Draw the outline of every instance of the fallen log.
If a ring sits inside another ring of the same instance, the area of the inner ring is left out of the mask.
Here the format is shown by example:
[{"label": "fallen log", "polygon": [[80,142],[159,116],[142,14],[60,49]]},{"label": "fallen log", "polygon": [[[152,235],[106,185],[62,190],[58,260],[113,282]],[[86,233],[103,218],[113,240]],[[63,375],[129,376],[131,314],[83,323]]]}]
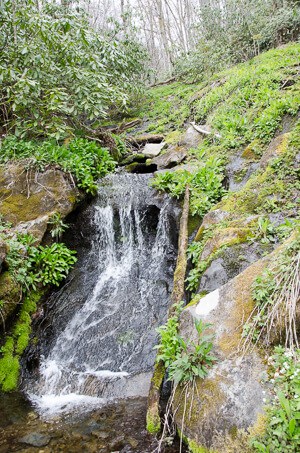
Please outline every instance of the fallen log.
[{"label": "fallen log", "polygon": [[166,85],[175,81],[177,79],[174,77],[172,77],[164,81],[155,83],[155,84],[150,85],[150,88],[153,88],[159,86]]},{"label": "fallen log", "polygon": [[139,146],[144,145],[148,143],[160,143],[164,140],[164,136],[160,134],[145,134],[140,136],[130,137],[126,138],[126,141],[130,144],[131,144],[135,146]]}]

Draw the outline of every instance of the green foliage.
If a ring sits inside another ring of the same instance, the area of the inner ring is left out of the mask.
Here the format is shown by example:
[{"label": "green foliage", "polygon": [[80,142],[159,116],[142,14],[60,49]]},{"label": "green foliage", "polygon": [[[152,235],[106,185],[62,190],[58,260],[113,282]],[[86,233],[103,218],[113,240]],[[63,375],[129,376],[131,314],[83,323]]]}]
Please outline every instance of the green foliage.
[{"label": "green foliage", "polygon": [[18,0],[6,0],[1,3],[0,16],[0,46],[1,50],[0,83],[1,100],[0,109],[1,124],[6,132],[14,133],[18,136],[32,135],[53,137],[59,139],[72,133],[74,129],[83,128],[89,129],[106,115],[109,108],[113,107],[124,110],[133,95],[140,91],[142,75],[144,71],[145,52],[138,44],[126,36],[122,39],[118,39],[119,28],[116,22],[108,36],[101,35],[90,26],[88,18],[79,6],[67,8],[57,2],[27,0],[26,2]]},{"label": "green foliage", "polygon": [[76,263],[77,259],[75,256],[76,252],[69,249],[62,243],[55,243],[50,246],[42,247],[44,246],[35,247],[31,247],[29,251],[29,257],[30,269],[32,269],[29,276],[32,282],[32,286],[35,290],[37,283],[41,283],[44,287],[50,284],[58,286],[64,278],[65,279],[71,267]]},{"label": "green foliage", "polygon": [[[300,95],[299,90],[299,84],[295,79],[295,71],[293,66],[299,58],[299,44],[291,44],[283,50],[273,50],[259,56],[247,63],[239,65],[216,76],[215,86],[194,102],[194,108],[196,121],[200,122],[205,120],[220,132],[222,146],[229,150],[257,140],[263,144],[268,143],[279,126],[282,118],[287,113],[294,115],[298,112]],[[290,88],[282,90],[281,87],[285,80],[292,80]],[[204,88],[209,84],[205,81]]]},{"label": "green foliage", "polygon": [[8,137],[1,143],[1,150],[0,163],[5,163],[10,160],[19,159],[30,159],[28,164],[42,171],[50,164],[58,164],[63,171],[72,173],[76,178],[78,187],[89,193],[95,194],[97,190],[96,180],[104,176],[109,172],[114,170],[115,164],[107,149],[99,147],[95,142],[83,139],[76,139],[69,142],[68,144],[60,146],[50,141],[37,142],[20,140],[15,137]]},{"label": "green foliage", "polygon": [[295,1],[278,0],[227,0],[225,7],[216,2],[207,2],[199,8],[196,18],[196,47],[188,55],[184,54],[177,62],[175,66],[176,75],[183,79],[193,81],[210,75],[224,68],[249,59],[272,47],[295,40],[299,37],[300,18],[299,4]]},{"label": "green foliage", "polygon": [[191,85],[185,85],[182,83],[174,83],[169,85],[161,86],[152,89],[148,91],[147,96],[143,103],[139,112],[134,112],[141,117],[146,117],[150,122],[146,130],[147,132],[156,133],[163,133],[170,130],[175,131],[183,128],[185,123],[190,116],[189,99],[194,94],[196,87]]},{"label": "green foliage", "polygon": [[191,382],[196,378],[204,378],[207,376],[209,368],[216,362],[217,358],[211,354],[213,346],[212,341],[214,337],[213,335],[204,335],[204,333],[212,324],[203,323],[203,320],[197,321],[195,319],[195,326],[197,331],[198,337],[196,342],[191,341],[185,342],[180,336],[180,352],[176,354],[176,359],[169,365],[169,380],[172,380],[176,384]]},{"label": "green foliage", "polygon": [[264,437],[253,442],[253,446],[255,450],[263,453],[273,453],[298,452],[300,448],[300,350],[293,351],[280,347],[276,347],[272,356],[270,356],[268,362],[271,368],[270,373],[272,377],[270,382],[274,385],[275,398],[272,399],[272,403],[269,407],[267,413],[268,417],[268,421],[266,433]]},{"label": "green foliage", "polygon": [[0,238],[6,242],[9,250],[6,259],[9,269],[9,271],[14,278],[16,282],[20,284],[24,292],[32,288],[36,290],[38,285],[46,286],[50,284],[58,286],[66,276],[77,260],[75,256],[76,252],[69,250],[63,243],[55,243],[49,246],[34,246],[35,238],[29,235],[13,235],[8,229],[7,232],[0,232]]},{"label": "green foliage", "polygon": [[175,385],[191,382],[197,377],[204,378],[207,374],[210,367],[214,364],[217,359],[211,353],[213,347],[212,340],[214,335],[204,335],[204,332],[212,325],[203,323],[203,321],[194,321],[198,336],[196,341],[186,341],[178,334],[179,316],[183,305],[179,305],[174,316],[170,317],[165,325],[161,326],[157,330],[160,336],[160,344],[155,347],[158,351],[156,362],[162,361],[168,370],[169,380],[175,383]]},{"label": "green foliage", "polygon": [[152,185],[159,190],[163,190],[168,192],[173,196],[179,198],[184,194],[186,186],[189,185],[191,197],[190,202],[190,210],[192,215],[198,215],[202,217],[221,197],[224,193],[224,190],[222,186],[223,175],[222,171],[223,171],[222,161],[218,158],[210,157],[204,162],[198,164],[198,167],[194,174],[186,170],[179,170],[172,172],[166,172],[157,174],[154,179]]}]

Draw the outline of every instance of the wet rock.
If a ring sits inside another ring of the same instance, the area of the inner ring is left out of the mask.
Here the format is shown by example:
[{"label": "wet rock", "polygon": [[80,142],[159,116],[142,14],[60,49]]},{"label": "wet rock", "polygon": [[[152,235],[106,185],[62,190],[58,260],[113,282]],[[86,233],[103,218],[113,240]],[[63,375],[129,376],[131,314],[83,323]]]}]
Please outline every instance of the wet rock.
[{"label": "wet rock", "polygon": [[157,169],[159,170],[164,169],[169,169],[179,164],[184,160],[186,159],[187,155],[187,149],[183,147],[177,146],[171,146],[167,151],[159,156],[152,160],[152,163],[157,165]]},{"label": "wet rock", "polygon": [[26,435],[19,440],[20,443],[22,443],[36,447],[42,447],[48,445],[51,439],[50,436],[37,432],[33,432]]}]

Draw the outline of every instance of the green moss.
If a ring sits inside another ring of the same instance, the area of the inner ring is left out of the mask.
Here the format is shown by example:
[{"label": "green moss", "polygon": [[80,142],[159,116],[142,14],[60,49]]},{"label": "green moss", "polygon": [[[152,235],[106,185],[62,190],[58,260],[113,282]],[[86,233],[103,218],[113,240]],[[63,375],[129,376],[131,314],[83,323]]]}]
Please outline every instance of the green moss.
[{"label": "green moss", "polygon": [[152,377],[151,381],[153,384],[155,389],[159,390],[160,389],[163,382],[164,377],[166,372],[163,362],[159,362],[158,364],[156,361],[154,368],[153,376]]},{"label": "green moss", "polygon": [[26,296],[24,300],[16,322],[13,328],[11,336],[7,337],[4,345],[1,349],[2,356],[0,359],[0,385],[5,392],[17,389],[20,368],[19,359],[28,345],[31,331],[31,315],[36,311],[37,303],[42,296],[41,292],[35,291]]},{"label": "green moss", "polygon": [[153,411],[149,410],[147,411],[146,422],[146,427],[147,431],[151,434],[158,434],[161,428],[161,421],[157,411],[151,412]]},{"label": "green moss", "polygon": [[174,130],[176,131],[172,131],[167,134],[164,141],[168,144],[177,144],[180,140],[182,136],[182,132],[178,130]]},{"label": "green moss", "polygon": [[[239,192],[230,195],[217,206],[221,209],[233,213],[239,212],[240,214],[251,213],[259,213],[282,212],[283,214],[293,216],[293,212],[296,208],[298,202],[297,197],[297,192],[299,195],[300,186],[296,168],[294,164],[299,147],[300,139],[300,123],[298,123],[294,130],[289,136],[284,138],[273,151],[273,158],[267,163],[265,168],[263,168],[253,175]],[[295,203],[291,203],[292,198],[296,200]]]},{"label": "green moss", "polygon": [[128,165],[134,162],[144,162],[145,160],[145,155],[141,153],[137,153],[127,156],[123,161],[122,159],[121,165]]},{"label": "green moss", "polygon": [[199,228],[199,224],[201,223],[201,219],[199,216],[195,215],[196,216],[189,215],[188,222],[188,235],[190,236],[195,230]]}]

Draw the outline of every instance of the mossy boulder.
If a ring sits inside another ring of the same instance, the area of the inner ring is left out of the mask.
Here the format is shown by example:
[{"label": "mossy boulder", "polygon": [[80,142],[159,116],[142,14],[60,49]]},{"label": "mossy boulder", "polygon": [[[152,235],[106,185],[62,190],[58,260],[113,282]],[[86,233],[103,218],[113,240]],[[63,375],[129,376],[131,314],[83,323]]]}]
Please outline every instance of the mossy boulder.
[{"label": "mossy boulder", "polygon": [[178,165],[184,161],[187,157],[188,153],[187,148],[183,147],[185,146],[171,145],[167,150],[167,151],[152,160],[152,163],[157,165],[157,169],[159,170],[172,168]]},{"label": "mossy boulder", "polygon": [[229,247],[233,245],[245,242],[251,231],[249,228],[241,227],[240,228],[234,227],[225,228],[216,230],[213,237],[207,241],[205,245],[201,256],[201,260],[207,260],[213,254],[218,250],[225,246]]},{"label": "mossy boulder", "polygon": [[48,168],[44,172],[40,172],[34,169],[28,169],[28,161],[8,163],[5,167],[0,167],[0,213],[6,221],[10,222],[21,231],[31,233],[39,240],[41,240],[46,230],[49,217],[55,212],[59,213],[64,217],[72,211],[77,201],[80,197],[80,193],[74,186],[71,180],[64,172],[56,168]]},{"label": "mossy boulder", "polygon": [[214,345],[214,351],[218,358],[217,362],[204,380],[196,380],[197,389],[191,389],[187,401],[187,406],[185,410],[181,390],[177,391],[173,407],[178,407],[176,414],[177,426],[182,427],[182,418],[185,411],[184,434],[196,447],[210,450],[208,451],[226,452],[228,437],[234,437],[239,430],[254,431],[264,413],[264,402],[268,395],[268,389],[264,381],[267,376],[267,368],[259,352],[256,348],[247,353],[242,352],[242,325],[250,314],[254,306],[251,289],[254,280],[263,270],[274,255],[270,255],[256,262],[225,285],[203,297],[195,304],[190,304],[183,312],[181,316],[180,333],[184,338],[195,339],[197,334],[194,325],[195,319],[201,319],[205,322],[212,324],[211,331],[215,334]]},{"label": "mossy boulder", "polygon": [[253,242],[243,242],[224,247],[216,252],[206,269],[203,273],[201,277],[197,292],[200,294],[204,292],[211,292],[223,285],[242,272],[249,266],[262,257],[263,250],[259,243]]},{"label": "mossy boulder", "polygon": [[204,217],[200,227],[195,238],[196,241],[200,241],[205,230],[212,226],[217,224],[229,217],[229,213],[228,212],[221,209],[216,209],[208,212]]}]

